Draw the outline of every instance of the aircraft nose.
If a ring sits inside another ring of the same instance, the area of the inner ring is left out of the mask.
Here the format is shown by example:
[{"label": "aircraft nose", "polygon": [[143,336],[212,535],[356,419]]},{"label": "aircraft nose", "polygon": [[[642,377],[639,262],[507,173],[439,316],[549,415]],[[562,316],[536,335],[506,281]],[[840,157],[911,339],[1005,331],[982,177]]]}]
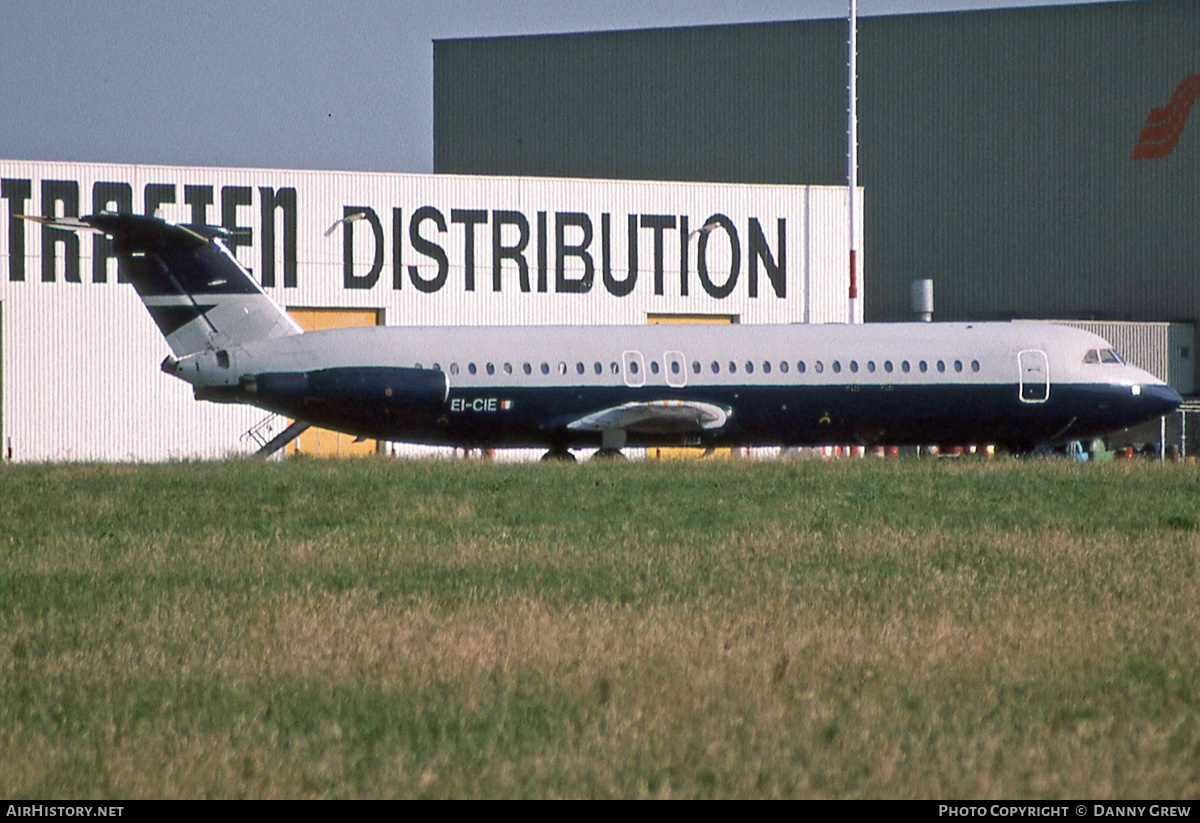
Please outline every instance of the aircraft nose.
[{"label": "aircraft nose", "polygon": [[1140,386],[1140,394],[1148,413],[1156,417],[1170,413],[1180,406],[1183,401],[1181,395],[1170,386],[1162,384],[1153,384]]}]

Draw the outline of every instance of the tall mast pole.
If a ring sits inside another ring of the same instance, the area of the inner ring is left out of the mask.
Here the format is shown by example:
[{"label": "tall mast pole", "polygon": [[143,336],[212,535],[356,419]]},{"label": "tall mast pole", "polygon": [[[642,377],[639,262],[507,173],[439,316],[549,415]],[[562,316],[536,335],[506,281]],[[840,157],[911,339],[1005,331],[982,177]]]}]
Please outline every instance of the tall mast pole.
[{"label": "tall mast pole", "polygon": [[849,198],[849,320],[851,324],[859,322],[858,302],[857,239],[857,175],[857,103],[856,99],[857,67],[857,0],[849,0],[848,83],[848,176]]}]

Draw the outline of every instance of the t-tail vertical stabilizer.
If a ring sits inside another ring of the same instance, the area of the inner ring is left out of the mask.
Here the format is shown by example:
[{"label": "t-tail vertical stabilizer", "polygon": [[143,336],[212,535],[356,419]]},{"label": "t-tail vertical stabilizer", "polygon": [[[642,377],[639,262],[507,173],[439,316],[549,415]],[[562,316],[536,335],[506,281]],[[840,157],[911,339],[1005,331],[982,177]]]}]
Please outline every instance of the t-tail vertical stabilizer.
[{"label": "t-tail vertical stabilizer", "polygon": [[40,220],[62,228],[92,229],[110,235],[120,266],[165,337],[174,356],[180,357],[207,349],[231,348],[250,342],[303,333],[296,323],[267,295],[221,241],[226,232],[216,227],[172,224],[157,218],[130,214],[101,213],[79,218]]}]

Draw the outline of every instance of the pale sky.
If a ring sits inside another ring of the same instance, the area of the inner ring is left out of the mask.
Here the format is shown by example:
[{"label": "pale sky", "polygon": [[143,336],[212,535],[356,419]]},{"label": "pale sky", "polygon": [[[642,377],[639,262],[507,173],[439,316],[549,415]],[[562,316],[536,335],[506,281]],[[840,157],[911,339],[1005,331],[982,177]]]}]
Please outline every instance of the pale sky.
[{"label": "pale sky", "polygon": [[[0,158],[17,159],[400,172],[432,171],[432,42],[438,39],[685,26],[846,16],[848,0],[621,0],[586,2],[555,0],[413,0],[334,2],[327,0],[194,0],[188,3],[153,0],[0,0],[0,60],[5,72],[0,91]],[[1110,0],[858,0],[859,16],[1114,1]]]}]

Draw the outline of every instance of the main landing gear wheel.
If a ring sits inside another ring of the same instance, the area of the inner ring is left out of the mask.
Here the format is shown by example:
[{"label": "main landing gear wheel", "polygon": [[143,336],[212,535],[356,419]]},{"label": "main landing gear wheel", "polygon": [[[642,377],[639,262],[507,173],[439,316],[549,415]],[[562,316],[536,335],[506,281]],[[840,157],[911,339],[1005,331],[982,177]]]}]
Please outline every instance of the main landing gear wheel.
[{"label": "main landing gear wheel", "polygon": [[564,447],[553,447],[539,459],[543,462],[556,462],[571,463],[576,462],[576,458],[569,450]]},{"label": "main landing gear wheel", "polygon": [[601,434],[601,448],[594,454],[593,459],[606,460],[626,460],[621,450],[626,444],[627,436],[626,430],[616,427],[604,428]]}]

